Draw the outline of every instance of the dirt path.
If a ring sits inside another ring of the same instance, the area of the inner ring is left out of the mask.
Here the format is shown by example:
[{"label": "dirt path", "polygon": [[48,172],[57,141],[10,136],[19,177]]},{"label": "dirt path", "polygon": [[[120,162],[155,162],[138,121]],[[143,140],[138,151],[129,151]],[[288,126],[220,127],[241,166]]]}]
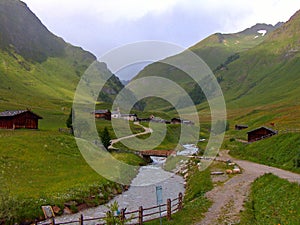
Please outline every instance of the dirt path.
[{"label": "dirt path", "polygon": [[213,225],[230,224],[234,224],[239,222],[239,216],[240,212],[243,208],[244,201],[245,201],[248,195],[250,190],[251,184],[255,179],[261,176],[266,173],[272,173],[279,177],[286,179],[291,182],[296,182],[300,184],[300,174],[296,174],[291,172],[268,166],[255,163],[247,161],[234,159],[228,155],[226,151],[222,151],[220,155],[219,159],[225,160],[229,160],[233,161],[237,164],[243,169],[243,173],[235,176],[229,180],[223,185],[215,187],[214,189],[206,193],[206,196],[213,201],[213,205],[211,207],[205,215],[205,218],[201,222],[196,224],[203,225]]},{"label": "dirt path", "polygon": [[111,140],[111,145],[107,148],[114,148],[113,145],[118,142],[125,139],[131,138],[142,135],[150,133],[154,132],[153,131],[152,129],[144,126],[140,124],[138,123],[140,122],[134,122],[135,125],[141,126],[144,130],[145,131],[137,134],[134,134],[127,136],[116,139]]}]

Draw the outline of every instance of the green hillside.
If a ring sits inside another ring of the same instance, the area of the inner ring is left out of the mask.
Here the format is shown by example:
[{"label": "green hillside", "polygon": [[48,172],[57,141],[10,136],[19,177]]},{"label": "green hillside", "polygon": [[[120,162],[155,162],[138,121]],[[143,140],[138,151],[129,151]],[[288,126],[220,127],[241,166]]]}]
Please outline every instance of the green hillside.
[{"label": "green hillside", "polygon": [[247,145],[244,144],[237,141],[227,143],[227,147],[230,147],[230,154],[236,157],[244,159],[267,165],[281,168],[287,170],[293,171],[299,173],[300,171],[300,165],[297,164],[297,160],[300,160],[300,152],[299,148],[300,144],[300,137],[299,133],[288,133],[286,134],[280,134],[270,138]]},{"label": "green hillside", "polygon": [[[210,67],[213,70],[218,66],[226,61],[229,56],[245,51],[254,47],[264,41],[267,36],[274,30],[281,26],[283,23],[278,23],[277,25],[257,24],[240,32],[231,34],[226,34],[218,33],[214,34],[199,42],[193,46],[189,48],[191,50],[202,58]],[[267,33],[259,33],[259,31],[264,31]]]},{"label": "green hillside", "polygon": [[290,128],[300,127],[296,122],[300,116],[299,110],[300,78],[299,50],[300,46],[299,42],[300,36],[300,12],[297,12],[289,21],[268,36],[265,41],[256,47],[240,54],[240,58],[228,65],[226,70],[217,73],[217,77],[222,80],[221,85],[227,101],[227,107],[232,110],[232,114],[240,122],[249,122],[250,118],[253,120],[253,114],[261,118],[269,114],[269,119],[262,119],[262,123],[274,122]]},{"label": "green hillside", "polygon": [[280,224],[299,224],[300,202],[298,201],[300,194],[300,188],[299,184],[295,183],[291,183],[272,174],[267,174],[255,180],[251,188],[251,192],[247,202],[246,201],[245,206],[246,210],[241,213],[241,219],[240,224],[251,225]]},{"label": "green hillside", "polygon": [[[275,26],[263,24],[257,24],[254,26],[238,33],[232,34],[223,34],[219,33],[211,35],[188,49],[202,58],[212,71],[217,71],[225,69],[229,63],[239,58],[241,53],[250,49],[264,41],[269,34],[278,27],[283,24],[279,23]],[[206,99],[200,87],[185,73],[177,68],[159,61],[145,67],[133,80],[150,76],[160,76],[166,78],[175,82],[185,89],[186,91],[191,97],[195,104],[203,103]],[[148,98],[146,101],[146,109],[149,110],[157,109],[166,110],[170,110],[170,107],[165,103],[156,99]],[[188,67],[192,68],[196,65],[191,65],[191,63],[185,59],[185,52],[184,52],[166,59],[184,64]],[[266,32],[264,33],[258,33],[260,32]]]},{"label": "green hillside", "polygon": [[[29,108],[45,117],[41,124],[50,124],[52,120],[57,125],[60,117],[68,114],[73,100],[74,93],[81,76],[92,62],[96,60],[95,56],[79,47],[75,47],[51,33],[30,10],[25,3],[18,0],[8,0],[0,2],[0,106],[0,110],[12,110]],[[114,95],[116,95],[123,87],[119,79],[113,75],[99,96],[99,100],[111,102]],[[110,73],[104,63],[102,65],[109,75]],[[54,120],[50,117],[57,117]],[[64,125],[60,122],[60,126]]]},{"label": "green hillside", "polygon": [[[278,125],[278,128],[298,128],[300,125],[294,122],[300,119],[299,95],[300,73],[299,59],[300,19],[300,14],[298,11],[289,21],[283,24],[280,23],[275,26],[260,24],[235,34],[214,34],[193,46],[190,49],[199,55],[211,66],[221,87],[226,100],[227,107],[229,114],[229,119],[234,121],[234,123],[248,123],[254,126],[266,125],[272,122]],[[174,81],[185,89],[193,99],[199,110],[204,111],[208,110],[202,90],[186,75],[181,71],[168,65],[158,62],[146,66],[134,79],[150,76],[160,76]],[[164,103],[156,100],[148,99],[146,109],[166,110],[171,108]],[[169,58],[181,60],[188,67],[190,62],[184,62],[183,53]],[[257,35],[259,30],[266,30],[269,29],[266,35],[262,36]]]},{"label": "green hillside", "polygon": [[[35,217],[42,220],[43,216],[41,205],[49,204],[59,206],[62,214],[64,207],[64,203],[72,200],[78,202],[72,208],[74,213],[81,203],[93,206],[106,202],[114,195],[121,191],[121,186],[105,179],[90,168],[80,153],[73,136],[58,131],[59,128],[66,127],[66,121],[70,112],[76,87],[81,77],[92,62],[96,60],[95,56],[79,47],[73,46],[50,32],[30,10],[23,2],[16,0],[0,0],[0,111],[9,110],[20,110],[28,108],[44,118],[39,123],[39,130],[0,130],[0,223],[14,224],[23,221],[34,221]],[[112,76],[110,80],[106,83],[99,97],[99,101],[106,101],[106,107],[111,105],[111,101],[123,86],[117,77]],[[118,155],[117,157],[126,162],[136,160],[132,163],[138,164],[139,157]],[[111,75],[105,64],[100,62],[102,70]],[[105,125],[99,122],[98,126],[101,131]]]}]

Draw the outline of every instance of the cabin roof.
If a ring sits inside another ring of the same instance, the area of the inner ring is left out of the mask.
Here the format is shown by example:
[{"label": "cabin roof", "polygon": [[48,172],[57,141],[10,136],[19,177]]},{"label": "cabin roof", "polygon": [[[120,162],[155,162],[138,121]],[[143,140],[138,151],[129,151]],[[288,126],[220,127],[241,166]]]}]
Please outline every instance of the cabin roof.
[{"label": "cabin roof", "polygon": [[10,111],[6,110],[8,111],[0,112],[0,117],[9,117],[18,115],[23,113],[27,111],[25,110],[18,110]]},{"label": "cabin roof", "polygon": [[108,110],[95,110],[94,113],[97,114],[102,114],[107,113],[110,111]]},{"label": "cabin roof", "polygon": [[29,110],[7,110],[3,112],[0,112],[0,117],[13,117],[20,114],[27,112],[29,112],[34,115],[41,119],[43,118],[34,113]]},{"label": "cabin roof", "polygon": [[276,133],[278,132],[270,128],[263,126],[258,128],[257,128],[247,132],[247,133],[251,133],[257,130],[261,129],[265,129],[271,131],[272,133]]}]

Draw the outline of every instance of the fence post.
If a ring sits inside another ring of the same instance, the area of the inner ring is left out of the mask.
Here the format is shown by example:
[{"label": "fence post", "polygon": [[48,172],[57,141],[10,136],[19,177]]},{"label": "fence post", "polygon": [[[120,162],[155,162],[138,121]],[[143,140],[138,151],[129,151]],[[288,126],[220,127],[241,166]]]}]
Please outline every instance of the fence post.
[{"label": "fence post", "polygon": [[167,220],[171,220],[171,200],[169,199],[167,199]]},{"label": "fence post", "polygon": [[178,210],[181,210],[183,206],[182,205],[183,200],[183,196],[181,192],[180,191],[178,198]]},{"label": "fence post", "polygon": [[81,213],[79,220],[79,225],[83,225],[83,221],[84,223],[83,219],[83,215]]},{"label": "fence post", "polygon": [[55,225],[55,218],[53,216],[50,220],[50,224],[53,225]]},{"label": "fence post", "polygon": [[127,209],[122,208],[120,214],[120,218],[123,223],[125,220],[125,210]]},{"label": "fence post", "polygon": [[142,225],[143,223],[143,208],[141,205],[139,208],[139,225]]}]

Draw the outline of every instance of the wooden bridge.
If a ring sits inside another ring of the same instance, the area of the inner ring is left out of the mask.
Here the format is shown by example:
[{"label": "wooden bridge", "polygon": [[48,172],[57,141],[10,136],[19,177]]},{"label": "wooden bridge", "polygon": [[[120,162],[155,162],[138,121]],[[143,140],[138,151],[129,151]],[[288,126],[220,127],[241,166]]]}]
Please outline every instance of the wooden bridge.
[{"label": "wooden bridge", "polygon": [[176,150],[143,150],[145,151],[140,151],[139,154],[148,162],[152,162],[151,158],[150,158],[151,156],[162,157],[167,157],[176,152],[174,151]]}]

